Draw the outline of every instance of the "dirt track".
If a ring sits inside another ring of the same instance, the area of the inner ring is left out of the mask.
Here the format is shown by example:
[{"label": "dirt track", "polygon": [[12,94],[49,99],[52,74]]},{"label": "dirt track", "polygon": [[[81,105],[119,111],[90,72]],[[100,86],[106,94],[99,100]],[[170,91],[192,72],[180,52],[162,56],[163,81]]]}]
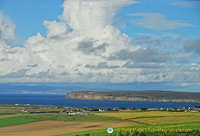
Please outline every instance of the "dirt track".
[{"label": "dirt track", "polygon": [[62,134],[76,132],[92,130],[101,129],[105,129],[110,126],[113,127],[132,126],[137,125],[136,123],[130,122],[111,121],[107,122],[83,122],[73,121],[69,122],[59,121],[39,121],[41,122],[37,122],[19,125],[14,126],[4,127],[0,128],[0,136],[46,136]]}]

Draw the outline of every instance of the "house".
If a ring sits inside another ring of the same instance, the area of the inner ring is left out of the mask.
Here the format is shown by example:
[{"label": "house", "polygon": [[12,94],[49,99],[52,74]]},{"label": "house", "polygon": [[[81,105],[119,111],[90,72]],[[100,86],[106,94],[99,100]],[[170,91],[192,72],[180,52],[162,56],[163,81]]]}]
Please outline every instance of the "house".
[{"label": "house", "polygon": [[93,115],[93,113],[85,112],[67,112],[67,114],[71,116],[78,115]]},{"label": "house", "polygon": [[67,114],[71,116],[76,115],[76,112],[68,112]]},{"label": "house", "polygon": [[26,110],[21,110],[21,112],[29,112]]},{"label": "house", "polygon": [[99,109],[100,112],[106,111],[103,109]]}]

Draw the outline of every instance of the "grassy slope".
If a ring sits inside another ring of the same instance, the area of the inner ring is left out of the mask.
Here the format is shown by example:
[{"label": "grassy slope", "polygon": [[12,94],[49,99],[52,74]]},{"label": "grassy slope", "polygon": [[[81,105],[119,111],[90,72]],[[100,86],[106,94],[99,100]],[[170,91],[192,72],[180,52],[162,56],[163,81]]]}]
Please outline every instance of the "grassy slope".
[{"label": "grassy slope", "polygon": [[15,125],[29,123],[39,121],[41,120],[39,119],[35,119],[30,117],[20,116],[16,116],[12,117],[13,116],[10,117],[0,118],[0,127],[3,127]]},{"label": "grassy slope", "polygon": [[180,112],[175,112],[157,111],[149,111],[147,112],[111,112],[99,113],[95,113],[98,115],[110,117],[114,117],[135,122],[138,122],[142,124],[161,124],[176,123],[187,122],[200,121],[200,113],[196,113]]},{"label": "grassy slope", "polygon": [[81,115],[71,116],[67,115],[64,113],[61,113],[57,114],[47,114],[35,115],[37,114],[27,115],[33,118],[44,120],[49,120],[64,121],[112,121],[121,120],[123,119],[112,117],[101,116],[93,115],[86,115],[88,116]]},{"label": "grassy slope", "polygon": [[69,116],[65,114],[59,113],[60,114],[55,113],[51,113],[33,114],[21,114],[17,113],[19,114],[6,114],[0,115],[0,127],[10,126],[15,125],[29,123],[37,121],[47,120],[62,121],[95,121],[93,122],[100,121],[111,121],[122,120],[118,118],[117,118],[101,116],[92,115],[86,116],[81,115],[75,116]]},{"label": "grassy slope", "polygon": [[[147,125],[135,126],[131,128],[171,128],[175,129],[179,128],[186,129],[196,129],[200,128],[200,113],[193,113],[177,112],[173,112],[157,111],[153,111],[149,112],[113,112],[95,113],[98,115],[110,117],[122,118],[120,119],[136,122],[138,122],[142,124],[146,124]],[[99,136],[104,135],[106,134],[106,130],[98,130],[96,131],[92,131],[76,133],[67,134],[59,135],[60,136],[73,136],[80,135],[89,134],[92,136],[98,135]]]},{"label": "grassy slope", "polygon": [[45,120],[68,121],[107,121],[122,120],[118,118],[117,118],[102,116],[69,116],[64,113],[58,113],[60,114],[54,113],[39,113],[35,114],[23,113],[20,111],[23,109],[25,109],[29,111],[33,111],[37,110],[44,111],[60,111],[58,110],[60,109],[56,110],[54,106],[42,106],[34,105],[28,106],[18,105],[20,106],[8,105],[0,104],[0,127],[10,126],[15,125],[29,123],[37,121]]},{"label": "grassy slope", "polygon": [[[167,129],[199,129],[200,127],[200,121],[196,121],[198,122],[193,122],[177,123],[168,124],[154,125],[144,125],[140,126],[128,127],[123,127],[126,128],[151,128],[160,129],[158,128]],[[86,134],[90,134],[90,136],[103,136],[108,135],[105,129],[101,129],[103,130],[90,131],[75,133],[66,134],[58,135],[56,136],[78,136],[76,135],[84,136]],[[115,131],[118,128],[114,128]],[[115,134],[114,132],[113,135]]]},{"label": "grassy slope", "polygon": [[[7,109],[3,108],[0,110],[4,111],[0,116],[0,127],[27,123],[44,120],[48,120],[67,121],[105,121],[124,120],[142,123],[147,125],[135,126],[133,127],[136,128],[193,128],[200,128],[200,113],[196,113],[174,112],[157,111],[139,112],[110,112],[94,113],[97,115],[91,116],[67,116],[66,114],[62,113],[56,114],[58,113],[46,113],[34,114],[22,113],[18,113],[19,109],[17,111],[15,108],[11,109],[10,107]],[[96,131],[89,131],[93,135],[105,135],[105,130],[98,130]],[[79,133],[76,133],[72,134],[65,134],[66,136],[71,135],[76,135]],[[85,134],[90,133],[88,132],[82,132],[79,134]],[[12,111],[14,109],[15,113],[11,112],[7,114],[8,111]],[[50,107],[49,110],[51,110]]]}]

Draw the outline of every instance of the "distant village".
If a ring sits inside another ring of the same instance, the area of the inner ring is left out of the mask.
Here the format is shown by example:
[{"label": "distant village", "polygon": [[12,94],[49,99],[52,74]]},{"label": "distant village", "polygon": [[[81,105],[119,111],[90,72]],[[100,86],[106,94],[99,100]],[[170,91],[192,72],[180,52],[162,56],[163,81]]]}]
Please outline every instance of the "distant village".
[{"label": "distant village", "polygon": [[[84,107],[73,107],[57,106],[53,106],[53,110],[49,111],[40,110],[40,108],[36,108],[31,106],[30,104],[27,104],[23,106],[28,106],[28,108],[24,108],[21,112],[28,112],[32,114],[37,113],[66,113],[66,114],[71,116],[78,115],[94,115],[95,112],[99,112],[116,111],[120,112],[133,111],[137,112],[154,111],[161,111],[178,112],[200,112],[200,106],[190,107],[186,107],[168,108],[138,108],[140,109],[132,108],[127,108],[123,107],[115,108],[102,108]],[[15,106],[19,106],[19,104],[15,104]],[[22,107],[22,104],[21,105]]]},{"label": "distant village", "polygon": [[[115,111],[121,112],[130,111],[137,111],[135,112],[144,111],[161,111],[178,112],[200,112],[200,106],[198,107],[192,107],[184,108],[186,107],[170,108],[142,108],[138,109],[132,108],[127,108],[123,107],[117,108],[76,108],[68,107],[64,107],[65,110],[63,111],[65,112],[69,115],[93,115],[93,112],[98,112]],[[58,106],[57,108],[59,108]]]}]

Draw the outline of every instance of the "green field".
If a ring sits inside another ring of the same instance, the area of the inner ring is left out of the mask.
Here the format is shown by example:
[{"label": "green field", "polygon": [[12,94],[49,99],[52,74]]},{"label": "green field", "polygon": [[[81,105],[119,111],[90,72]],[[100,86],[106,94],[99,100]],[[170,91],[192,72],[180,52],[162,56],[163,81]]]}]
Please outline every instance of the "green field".
[{"label": "green field", "polygon": [[96,114],[101,116],[112,117],[120,118],[124,120],[127,120],[140,123],[143,124],[149,125],[150,124],[163,124],[174,123],[187,122],[200,121],[200,113],[182,112],[176,112],[158,111],[146,111],[144,112],[114,112],[96,113]]},{"label": "green field", "polygon": [[[195,130],[193,131],[189,133],[170,133],[168,132],[167,134],[159,133],[148,132],[148,135],[153,135],[151,136],[158,135],[164,135],[169,136],[175,134],[183,136],[188,135],[192,135],[197,136],[195,135],[200,135],[200,132],[195,129],[199,129],[200,127],[200,113],[196,113],[178,112],[156,111],[146,111],[144,112],[108,112],[96,113],[96,115],[110,117],[114,117],[119,118],[123,120],[126,120],[136,122],[142,124],[138,126],[129,127],[127,128],[144,129],[150,129],[148,128],[155,129],[190,129]],[[98,135],[99,136],[110,135],[112,134],[106,134],[106,130],[104,129],[105,130],[92,131],[76,133],[67,134],[59,135],[60,136],[78,136],[78,135],[82,136],[91,135],[89,136],[94,136]],[[120,134],[115,131],[112,135],[120,135]],[[123,135],[130,135],[125,132],[124,131]],[[117,130],[117,127],[113,129]],[[143,135],[142,132],[141,135]],[[136,135],[138,134],[133,134]]]},{"label": "green field", "polygon": [[[94,115],[80,115],[70,116],[63,112],[55,113],[54,112],[61,111],[52,106],[24,106],[4,105],[0,105],[0,131],[2,127],[12,126],[34,122],[45,121],[54,121],[63,122],[61,121],[68,122],[79,122],[72,128],[78,128],[80,122],[87,122],[90,127],[92,128],[88,128],[87,131],[82,132],[81,127],[76,131],[72,133],[67,133],[62,129],[63,134],[61,133],[57,136],[107,136],[105,135],[112,136],[121,136],[125,135],[129,136],[133,135],[138,136],[168,136],[172,135],[177,136],[175,135],[186,136],[196,136],[200,135],[199,128],[200,130],[200,113],[184,112],[179,112],[157,111],[133,111],[111,112],[94,112]],[[114,121],[124,122],[126,126],[126,122],[131,122],[136,124],[128,127],[116,127],[114,129],[114,134],[107,134],[106,129],[104,126],[104,122],[116,122]],[[99,129],[97,130],[92,127],[97,125],[94,124],[99,122],[103,122],[103,126],[97,128]],[[45,113],[31,113],[36,110],[39,110]],[[22,109],[29,110],[29,112],[21,112]],[[87,124],[86,126],[82,126],[87,129]],[[27,128],[31,125],[26,125]],[[52,113],[47,113],[51,111]]]},{"label": "green field", "polygon": [[15,125],[24,124],[32,122],[40,121],[40,119],[33,118],[24,116],[25,117],[21,116],[18,116],[14,117],[8,117],[0,118],[0,127],[3,127]]},{"label": "green field", "polygon": [[56,121],[94,121],[92,122],[99,121],[112,121],[121,120],[121,119],[110,117],[101,116],[93,115],[83,116],[85,115],[69,116],[63,113],[58,113],[60,114],[55,113],[51,113],[35,114],[21,114],[17,113],[19,114],[6,114],[0,115],[0,127],[10,126],[15,125],[29,123],[39,121],[49,120]]},{"label": "green field", "polygon": [[67,113],[62,113],[56,114],[56,113],[54,114],[44,114],[36,115],[38,114],[26,115],[26,116],[41,120],[46,120],[61,121],[95,121],[93,122],[98,121],[114,121],[121,120],[123,119],[113,117],[109,117],[96,115],[90,115],[84,116],[86,115],[82,115],[70,116],[65,114]]},{"label": "green field", "polygon": [[[144,125],[131,127],[115,128],[114,129],[114,134],[113,132],[112,136],[119,135],[121,135],[117,132],[117,129],[124,129],[125,131],[125,133],[121,132],[125,135],[127,135],[126,131],[129,131],[131,129],[143,129],[141,130],[148,129],[146,130],[150,129],[159,130],[159,129],[170,130],[174,130],[178,129],[185,130],[189,130],[191,129],[194,133],[195,134],[189,133],[177,133],[178,134],[181,136],[189,136],[191,135],[196,136],[200,135],[200,121],[196,121],[198,122],[194,122],[176,123],[167,124],[155,125]],[[85,135],[94,136],[110,136],[112,135],[107,133],[105,129],[102,130],[90,131],[84,132],[74,133],[58,135],[56,136],[87,136]],[[171,133],[168,132],[166,135],[166,133],[162,135],[168,136],[170,136],[176,133]],[[147,136],[151,135],[154,136],[156,135],[155,132],[153,134],[149,133],[148,134]],[[161,132],[160,136],[162,134]],[[136,135],[135,133],[134,135]]]}]

